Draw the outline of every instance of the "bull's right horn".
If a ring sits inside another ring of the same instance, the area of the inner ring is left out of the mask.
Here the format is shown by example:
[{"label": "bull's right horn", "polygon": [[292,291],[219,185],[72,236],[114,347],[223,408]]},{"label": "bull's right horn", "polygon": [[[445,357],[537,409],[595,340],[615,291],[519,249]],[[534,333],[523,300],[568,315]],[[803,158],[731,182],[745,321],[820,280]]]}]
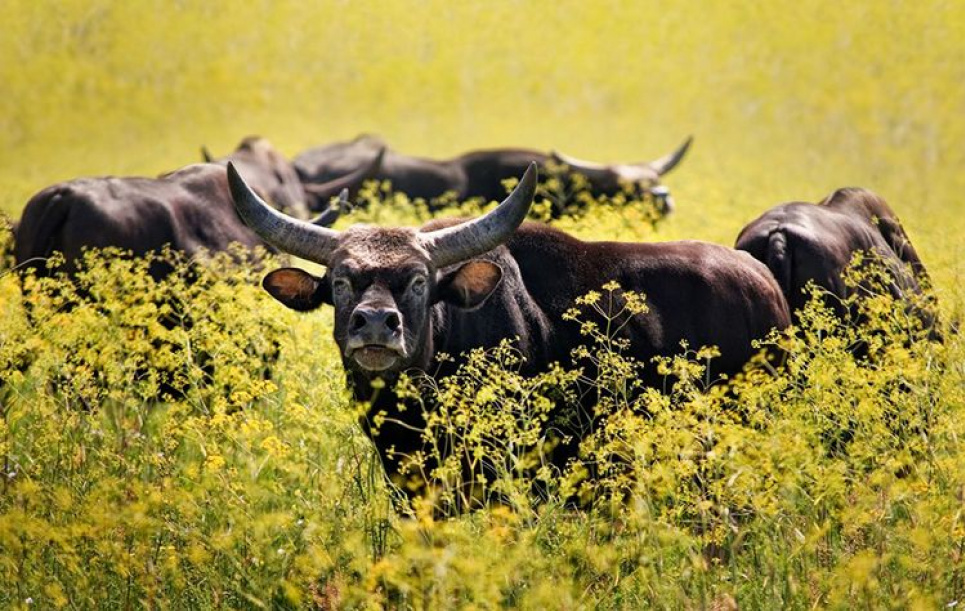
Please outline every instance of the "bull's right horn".
[{"label": "bull's right horn", "polygon": [[534,161],[528,168],[516,187],[502,203],[489,213],[468,222],[421,235],[422,241],[436,266],[440,268],[472,258],[493,249],[507,240],[526,217],[534,199],[537,183],[537,166]]},{"label": "bull's right horn", "polygon": [[228,183],[236,209],[243,221],[256,233],[267,242],[282,251],[326,266],[331,253],[337,246],[339,232],[290,217],[275,210],[261,199],[247,184],[239,174],[232,163],[228,161],[227,168]]},{"label": "bull's right horn", "polygon": [[202,158],[205,163],[211,163],[215,161],[214,157],[206,146],[202,145],[201,148],[201,152]]}]

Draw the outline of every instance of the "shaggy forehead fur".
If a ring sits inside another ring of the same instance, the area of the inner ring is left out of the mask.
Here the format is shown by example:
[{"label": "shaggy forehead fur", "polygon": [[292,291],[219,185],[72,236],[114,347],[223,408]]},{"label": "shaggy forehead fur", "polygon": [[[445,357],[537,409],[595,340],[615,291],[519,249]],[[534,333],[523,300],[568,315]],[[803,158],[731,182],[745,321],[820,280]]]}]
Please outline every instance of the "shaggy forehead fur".
[{"label": "shaggy forehead fur", "polygon": [[386,228],[363,225],[356,225],[345,230],[339,237],[339,245],[333,254],[333,260],[343,261],[350,260],[366,267],[391,268],[416,261],[430,264],[430,257],[418,237],[418,231],[413,228]]}]

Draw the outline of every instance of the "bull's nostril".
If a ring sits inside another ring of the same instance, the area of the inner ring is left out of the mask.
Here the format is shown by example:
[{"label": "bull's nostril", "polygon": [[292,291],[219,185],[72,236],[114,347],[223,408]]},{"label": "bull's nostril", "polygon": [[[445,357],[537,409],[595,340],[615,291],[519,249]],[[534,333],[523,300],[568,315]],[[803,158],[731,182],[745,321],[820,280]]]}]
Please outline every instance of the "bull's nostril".
[{"label": "bull's nostril", "polygon": [[401,325],[401,321],[398,313],[394,312],[390,312],[386,318],[386,322],[385,323],[388,329],[393,332],[397,331]]},{"label": "bull's nostril", "polygon": [[356,332],[362,329],[366,324],[366,320],[365,316],[357,312],[352,315],[350,322],[350,327],[351,331]]}]

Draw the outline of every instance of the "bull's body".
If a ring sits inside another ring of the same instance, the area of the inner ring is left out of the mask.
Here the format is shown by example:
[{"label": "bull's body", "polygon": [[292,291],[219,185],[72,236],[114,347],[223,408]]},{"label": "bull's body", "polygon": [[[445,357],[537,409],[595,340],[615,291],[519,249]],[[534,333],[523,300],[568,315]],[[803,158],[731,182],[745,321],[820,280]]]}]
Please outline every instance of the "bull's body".
[{"label": "bull's body", "polygon": [[681,159],[689,146],[689,139],[680,149],[657,162],[608,166],[588,163],[554,154],[526,149],[507,148],[473,151],[448,159],[434,159],[405,155],[387,148],[382,140],[375,136],[363,135],[354,140],[311,149],[295,157],[293,163],[302,181],[307,184],[329,181],[363,164],[378,150],[386,150],[381,166],[372,178],[390,181],[394,190],[402,192],[413,198],[434,199],[451,192],[460,201],[477,197],[489,201],[499,201],[506,196],[505,180],[518,178],[533,161],[543,169],[551,162],[564,163],[587,177],[591,193],[596,196],[613,196],[627,188],[636,189],[637,196],[654,195],[667,213],[673,205],[669,195],[659,184],[659,177],[673,168]]},{"label": "bull's body", "polygon": [[[793,313],[802,311],[809,297],[804,287],[811,281],[826,292],[828,305],[839,315],[846,314],[843,301],[854,295],[858,287],[848,285],[842,277],[857,252],[870,253],[888,269],[893,281],[889,288],[892,295],[898,299],[922,292],[922,282],[927,282],[927,273],[918,255],[890,207],[880,197],[865,189],[849,188],[836,191],[818,205],[794,201],[771,209],[745,227],[737,239],[736,248],[745,251],[766,264],[778,281]],[[930,326],[931,315],[919,312]]]},{"label": "bull's body", "polygon": [[[411,364],[416,368],[443,377],[454,372],[461,359],[434,364],[435,354],[460,355],[474,348],[490,348],[511,337],[524,359],[523,374],[544,372],[553,362],[572,367],[586,364],[573,361],[573,350],[587,341],[576,322],[562,319],[577,298],[614,279],[625,290],[646,294],[647,313],[635,315],[619,334],[631,343],[626,355],[646,363],[644,384],[658,388],[666,382],[649,362],[652,357],[680,354],[682,341],[693,349],[711,345],[719,347],[721,356],[711,361],[710,378],[738,373],[754,354],[753,340],[764,338],[771,329],[786,327],[790,321],[786,302],[766,267],[745,253],[703,242],[641,243],[585,242],[545,225],[524,223],[505,244],[479,257],[497,264],[503,271],[502,281],[480,308],[467,310],[443,301],[434,305],[423,351]],[[416,431],[426,428],[421,410],[412,407],[402,410],[390,384],[376,393],[371,392],[371,375],[344,358],[355,398],[372,403],[363,427],[372,438],[391,478],[399,473],[405,457],[423,448],[424,441]],[[586,430],[556,430],[559,437],[571,434],[574,443],[561,443],[551,457],[561,468]],[[587,424],[592,405],[559,405],[558,410],[582,410],[580,418],[557,412],[553,420]],[[389,416],[376,430],[369,427],[379,413]],[[435,221],[423,229],[435,229],[453,222]]]},{"label": "bull's body", "polygon": [[[165,245],[190,256],[204,249],[211,252],[225,251],[232,242],[250,248],[266,244],[237,217],[228,187],[225,166],[229,161],[243,168],[252,178],[253,188],[285,213],[303,218],[308,214],[303,187],[291,165],[262,138],[246,138],[233,154],[221,161],[191,165],[155,178],[139,177],[101,177],[81,178],[56,184],[37,193],[27,204],[15,233],[15,257],[18,264],[43,270],[44,260],[56,251],[63,253],[68,270],[72,270],[86,248],[117,247],[138,256],[160,251]],[[164,263],[152,266],[152,274],[159,278],[171,268]],[[332,214],[317,222],[331,222],[338,214]]]},{"label": "bull's body", "polygon": [[51,186],[35,195],[26,206],[16,235],[15,254],[17,263],[42,268],[43,261],[55,251],[62,252],[70,270],[86,248],[116,247],[140,255],[159,251],[166,245],[192,256],[203,248],[213,251],[223,251],[234,241],[250,248],[264,243],[259,237],[238,220],[230,200],[224,168],[211,164],[197,164],[159,178],[115,177],[82,178]]}]

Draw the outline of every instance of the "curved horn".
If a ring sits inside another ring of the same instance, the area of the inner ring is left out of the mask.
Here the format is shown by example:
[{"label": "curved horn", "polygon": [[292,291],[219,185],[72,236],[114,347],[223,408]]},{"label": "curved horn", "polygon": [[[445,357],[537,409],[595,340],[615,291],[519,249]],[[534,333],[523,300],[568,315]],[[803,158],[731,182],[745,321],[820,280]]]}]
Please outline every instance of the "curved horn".
[{"label": "curved horn", "polygon": [[691,145],[693,140],[693,135],[687,137],[681,146],[675,151],[654,161],[643,164],[650,167],[656,172],[658,176],[665,174],[674,168],[682,159]]},{"label": "curved horn", "polygon": [[550,154],[553,159],[568,166],[572,169],[583,173],[604,171],[609,169],[609,165],[583,160],[570,156],[554,150]]},{"label": "curved horn", "polygon": [[337,244],[338,232],[287,216],[273,209],[256,194],[251,189],[238,173],[232,162],[228,162],[227,167],[228,183],[236,210],[247,225],[267,242],[287,253],[325,265]]},{"label": "curved horn", "polygon": [[537,184],[537,165],[533,161],[516,187],[500,205],[485,215],[462,224],[434,231],[421,235],[421,241],[428,251],[434,264],[438,267],[442,267],[466,260],[490,250],[507,240],[526,217],[534,198]]},{"label": "curved horn", "polygon": [[201,152],[202,158],[205,163],[211,163],[215,161],[214,157],[207,148],[206,146],[202,145],[201,148]]},{"label": "curved horn", "polygon": [[309,183],[303,184],[304,190],[309,194],[323,202],[327,202],[332,197],[347,188],[350,196],[354,197],[364,180],[371,178],[377,173],[381,166],[387,148],[382,147],[371,161],[367,165],[339,178],[320,184],[313,184]]},{"label": "curved horn", "polygon": [[331,206],[314,218],[308,222],[321,227],[330,227],[340,216],[343,211],[348,209],[350,205],[348,199],[348,189],[343,189],[340,194],[335,206]]}]

